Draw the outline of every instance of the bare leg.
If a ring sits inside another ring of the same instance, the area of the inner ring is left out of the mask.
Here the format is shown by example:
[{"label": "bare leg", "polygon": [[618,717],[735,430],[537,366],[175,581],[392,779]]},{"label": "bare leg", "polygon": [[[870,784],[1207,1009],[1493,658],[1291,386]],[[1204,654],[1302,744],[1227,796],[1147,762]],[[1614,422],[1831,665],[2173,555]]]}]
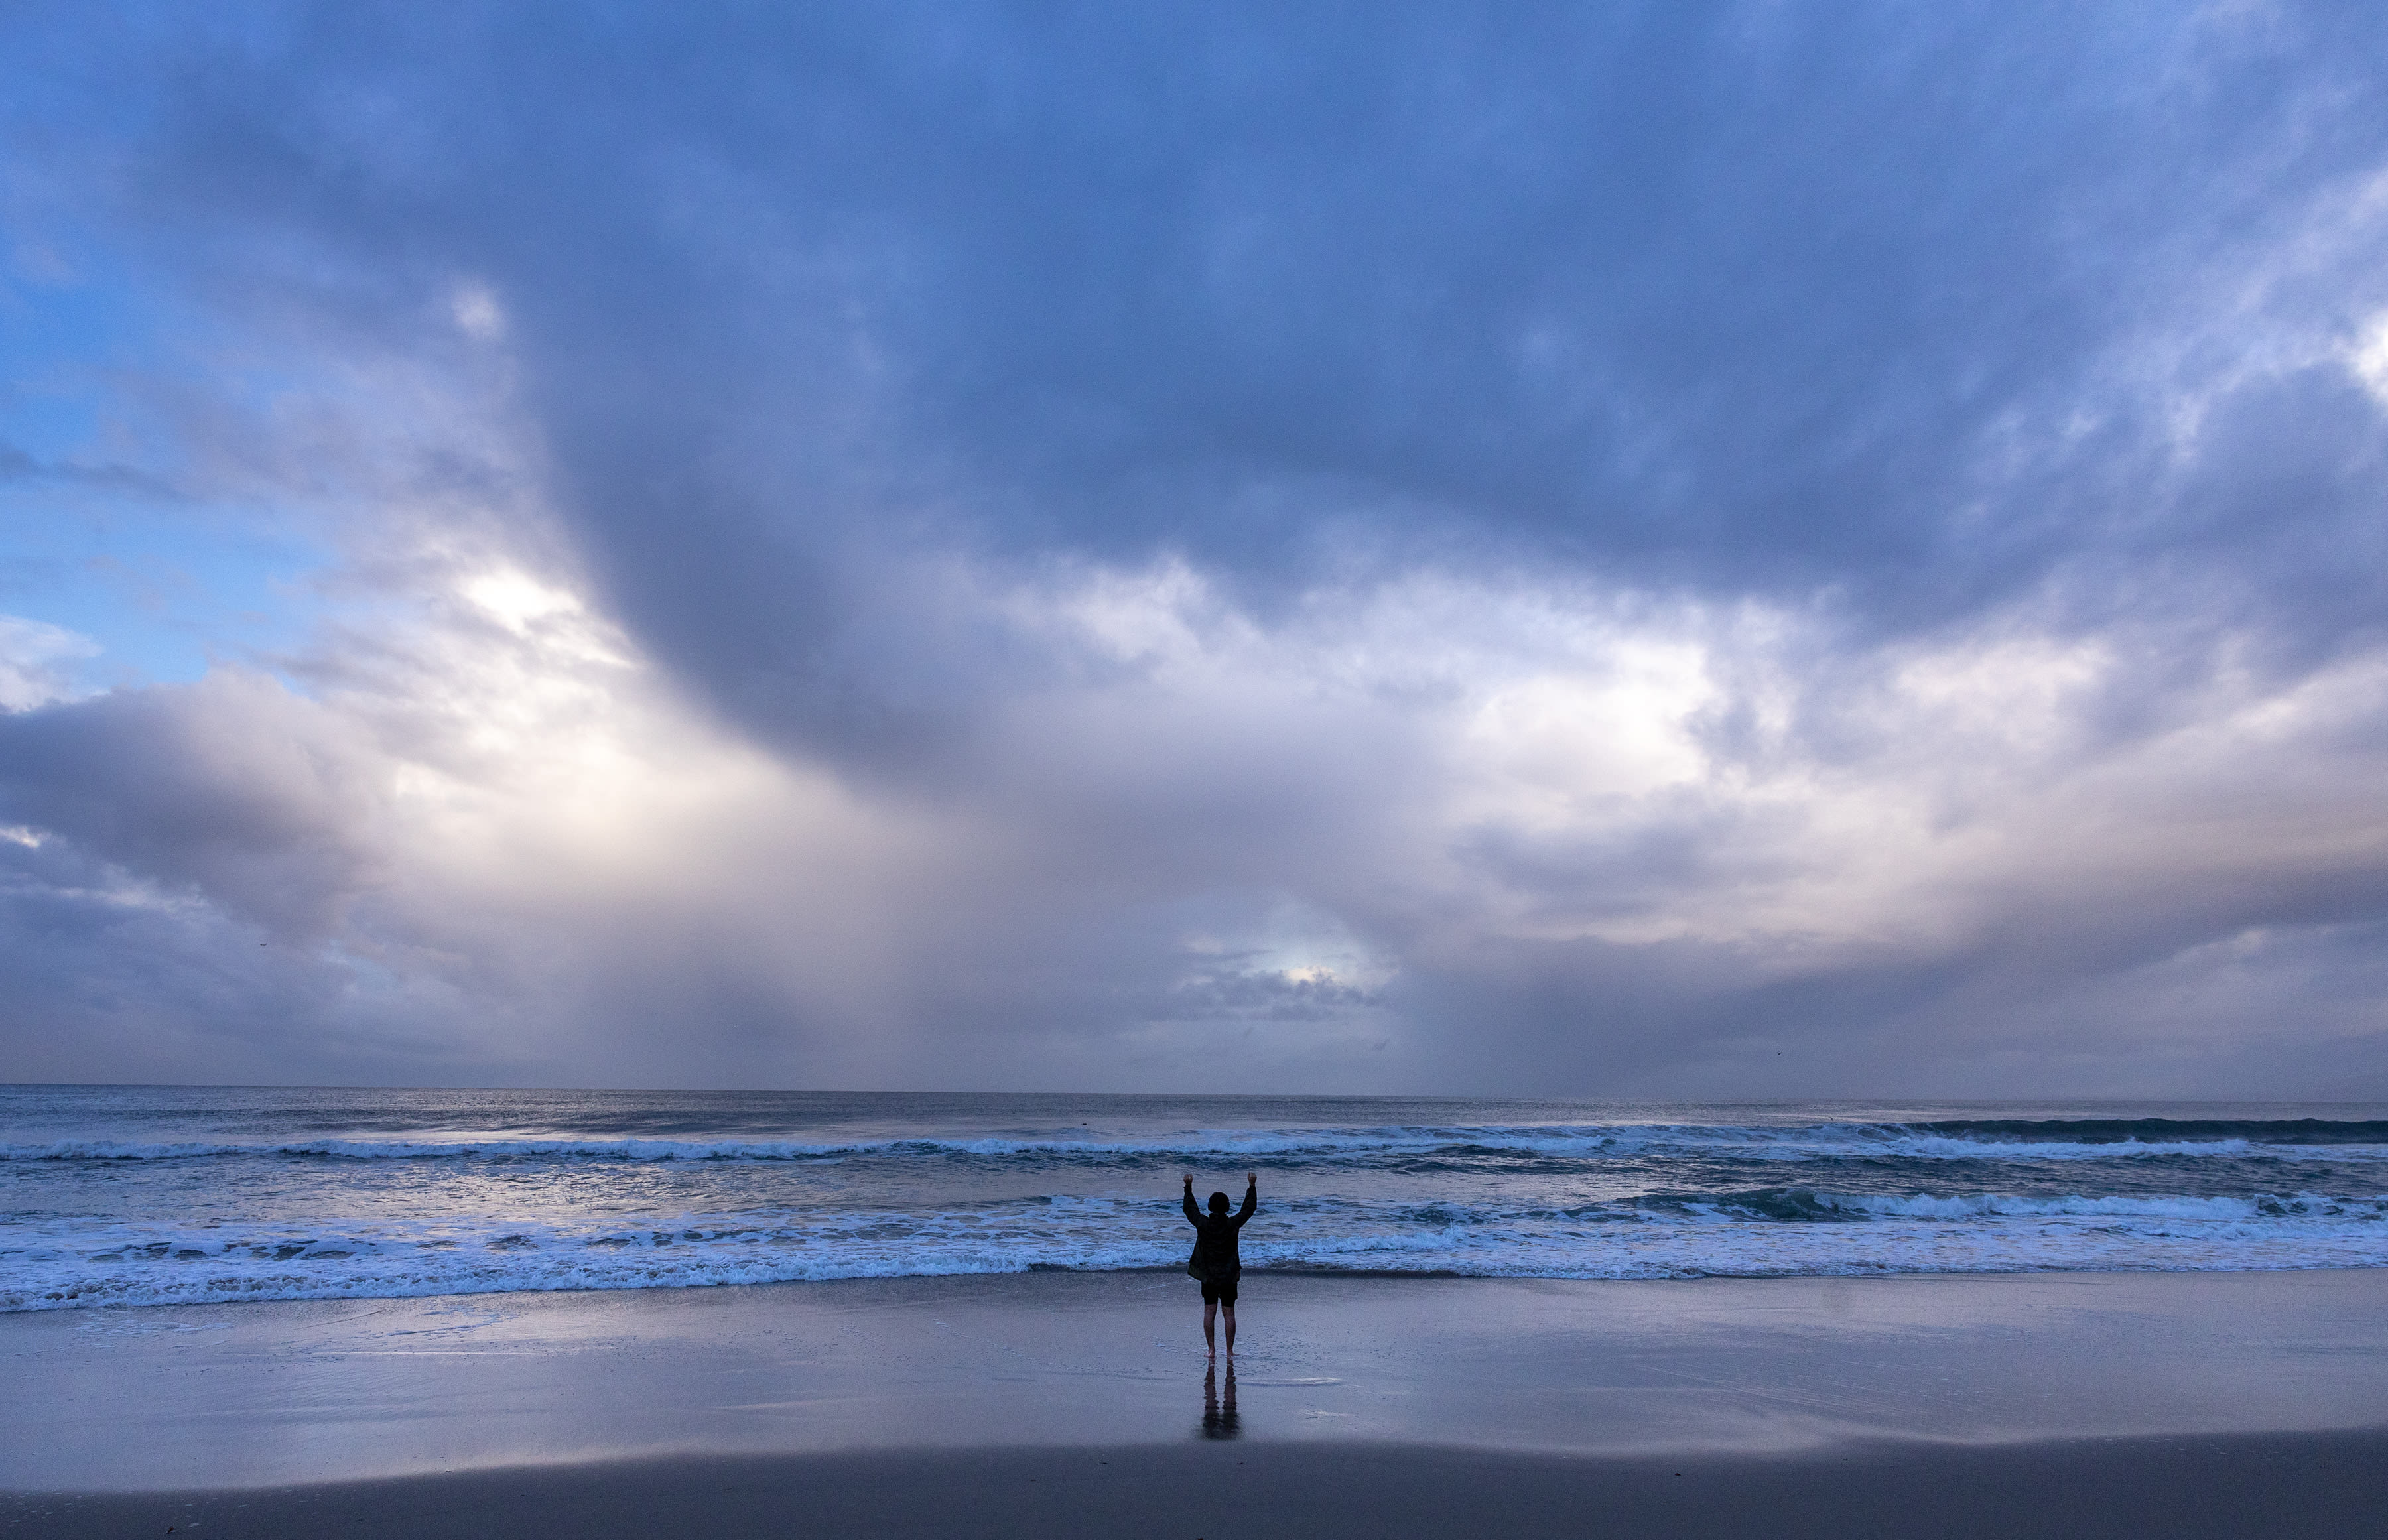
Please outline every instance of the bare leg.
[{"label": "bare leg", "polygon": [[[1226,1345],[1228,1355],[1231,1359],[1235,1346],[1237,1329],[1235,1308],[1233,1305],[1223,1305],[1222,1308],[1225,1316]],[[1208,1316],[1206,1310],[1206,1341],[1208,1334]]]},{"label": "bare leg", "polygon": [[[1216,1353],[1213,1327],[1214,1319],[1218,1306],[1215,1301],[1205,1301],[1203,1306],[1202,1327],[1207,1349],[1213,1357]],[[1229,1351],[1232,1356],[1233,1339],[1233,1313],[1229,1310]]]}]

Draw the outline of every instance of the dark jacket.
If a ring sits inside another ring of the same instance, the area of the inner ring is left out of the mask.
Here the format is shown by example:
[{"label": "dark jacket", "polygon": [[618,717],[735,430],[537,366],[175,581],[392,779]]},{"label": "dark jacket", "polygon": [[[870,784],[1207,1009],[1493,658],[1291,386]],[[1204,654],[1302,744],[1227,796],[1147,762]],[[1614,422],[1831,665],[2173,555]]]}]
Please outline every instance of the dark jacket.
[{"label": "dark jacket", "polygon": [[1257,1188],[1249,1186],[1240,1209],[1232,1215],[1211,1216],[1199,1208],[1189,1188],[1183,1196],[1184,1216],[1196,1228],[1197,1237],[1188,1268],[1188,1275],[1206,1281],[1226,1281],[1240,1278],[1239,1231],[1257,1210]]}]

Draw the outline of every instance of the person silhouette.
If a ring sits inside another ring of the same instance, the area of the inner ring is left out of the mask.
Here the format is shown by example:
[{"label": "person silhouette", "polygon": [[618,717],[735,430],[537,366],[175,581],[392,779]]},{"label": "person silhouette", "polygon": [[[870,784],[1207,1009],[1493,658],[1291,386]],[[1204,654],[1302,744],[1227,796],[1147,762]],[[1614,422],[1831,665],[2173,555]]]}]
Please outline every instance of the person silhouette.
[{"label": "person silhouette", "polygon": [[1188,1268],[1188,1274],[1200,1281],[1203,1305],[1203,1332],[1208,1351],[1215,1358],[1214,1317],[1224,1309],[1227,1352],[1232,1359],[1237,1334],[1236,1309],[1240,1272],[1239,1231],[1257,1210],[1256,1173],[1247,1171],[1247,1192],[1239,1210],[1230,1215],[1227,1193],[1216,1191],[1210,1195],[1207,1215],[1196,1207],[1190,1172],[1184,1177],[1182,1205],[1187,1221],[1196,1229],[1197,1236]]}]

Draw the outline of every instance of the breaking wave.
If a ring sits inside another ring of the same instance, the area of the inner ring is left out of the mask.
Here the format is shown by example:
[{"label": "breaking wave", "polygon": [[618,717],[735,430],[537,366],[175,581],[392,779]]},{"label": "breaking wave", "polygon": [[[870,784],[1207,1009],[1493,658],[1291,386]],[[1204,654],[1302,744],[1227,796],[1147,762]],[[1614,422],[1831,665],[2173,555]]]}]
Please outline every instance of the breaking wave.
[{"label": "breaking wave", "polygon": [[2175,1117],[1608,1120],[1501,1117],[1501,1104],[1432,1104],[1468,1116],[1289,1123],[1277,1104],[1204,1104],[1192,1111],[1268,1111],[1277,1122],[1193,1121],[1117,1099],[853,1098],[737,1105],[667,1093],[593,1107],[587,1093],[511,1092],[491,1117],[491,1093],[359,1092],[240,1092],[236,1105],[191,1111],[192,1093],[0,1088],[42,1114],[9,1118],[18,1138],[0,1146],[0,1310],[542,1290],[676,1287],[856,1278],[1182,1267],[1176,1172],[1264,1171],[1262,1218],[1246,1234],[1247,1263],[1257,1269],[1585,1279],[1960,1271],[2263,1269],[2388,1266],[2388,1119]]}]

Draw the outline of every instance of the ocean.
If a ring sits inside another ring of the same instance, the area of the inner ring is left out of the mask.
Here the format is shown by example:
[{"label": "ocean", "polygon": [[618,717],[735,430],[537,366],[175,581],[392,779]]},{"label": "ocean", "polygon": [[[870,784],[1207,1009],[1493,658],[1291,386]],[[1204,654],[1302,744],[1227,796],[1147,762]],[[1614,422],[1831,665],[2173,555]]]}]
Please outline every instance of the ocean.
[{"label": "ocean", "polygon": [[2179,1104],[1646,1105],[1434,1099],[0,1086],[0,1310],[704,1285],[805,1280],[1181,1268],[1191,1236],[1177,1210],[1180,1171],[1240,1198],[1242,1171],[1259,1173],[1263,1208],[1244,1234],[1248,1269],[1603,1280],[1943,1272],[2255,1270],[2388,1266],[2388,1106]]}]

